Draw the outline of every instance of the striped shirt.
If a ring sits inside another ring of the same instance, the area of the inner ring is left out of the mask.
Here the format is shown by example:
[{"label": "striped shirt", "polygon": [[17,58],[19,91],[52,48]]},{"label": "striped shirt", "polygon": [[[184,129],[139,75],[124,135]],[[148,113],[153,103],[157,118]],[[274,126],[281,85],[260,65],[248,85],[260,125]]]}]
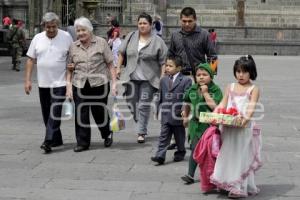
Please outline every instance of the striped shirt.
[{"label": "striped shirt", "polygon": [[[195,66],[199,65],[200,63],[209,62],[218,58],[213,44],[207,31],[197,26],[193,32],[186,33],[182,29],[173,33],[171,37],[171,42],[170,47],[168,51],[168,56],[178,56],[182,58],[183,64],[183,72],[189,71],[194,73]],[[187,48],[187,52],[185,51],[184,42]],[[188,52],[189,56],[187,56]]]}]

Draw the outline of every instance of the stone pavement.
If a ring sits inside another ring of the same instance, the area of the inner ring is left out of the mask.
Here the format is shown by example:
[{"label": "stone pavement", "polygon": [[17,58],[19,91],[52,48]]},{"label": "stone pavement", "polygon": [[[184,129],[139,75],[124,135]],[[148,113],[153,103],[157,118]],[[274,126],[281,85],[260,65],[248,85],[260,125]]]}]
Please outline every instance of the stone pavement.
[{"label": "stone pavement", "polygon": [[[110,148],[105,148],[97,130],[93,128],[91,150],[80,153],[74,153],[72,149],[75,144],[73,119],[62,122],[62,129],[65,146],[55,149],[50,155],[44,155],[39,148],[44,136],[44,130],[36,83],[30,96],[25,95],[23,89],[24,68],[19,73],[10,70],[10,59],[6,57],[0,57],[0,181],[0,200],[18,200],[22,199],[35,200],[51,199],[60,200],[92,200],[96,199],[119,200],[156,200],[161,199],[172,200],[227,199],[227,197],[219,194],[203,195],[200,191],[198,183],[191,185],[184,185],[179,178],[187,172],[187,159],[183,162],[176,163],[172,162],[172,151],[168,152],[166,164],[162,166],[156,166],[150,161],[150,157],[155,154],[159,132],[159,122],[151,118],[149,136],[145,144],[136,144],[135,124],[131,121],[126,124],[126,130],[114,134],[114,145]],[[258,70],[258,79],[256,83],[261,88],[261,102],[264,106],[264,118],[259,121],[263,130],[263,157],[264,165],[257,173],[256,182],[261,190],[260,195],[248,199],[275,200],[295,200],[300,198],[300,118],[299,93],[300,57],[287,57],[255,56]],[[232,67],[235,59],[239,56],[220,56],[219,74],[215,81],[223,87],[228,83],[233,81]]]}]

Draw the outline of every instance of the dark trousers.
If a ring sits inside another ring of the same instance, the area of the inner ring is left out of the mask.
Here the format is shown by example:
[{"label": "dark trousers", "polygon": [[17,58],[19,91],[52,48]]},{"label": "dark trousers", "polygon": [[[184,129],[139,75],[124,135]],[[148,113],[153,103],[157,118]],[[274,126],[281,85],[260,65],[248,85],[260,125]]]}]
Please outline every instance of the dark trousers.
[{"label": "dark trousers", "polygon": [[192,140],[190,145],[191,153],[189,159],[188,171],[188,175],[191,175],[189,176],[194,177],[194,175],[198,165],[193,158],[194,151],[196,146],[199,141],[198,139],[194,139],[193,142]]},{"label": "dark trousers", "polygon": [[60,128],[61,120],[62,105],[65,99],[66,89],[66,87],[58,87],[56,88],[39,88],[39,95],[43,119],[46,129],[45,142],[50,145],[52,144],[59,143],[57,144],[62,143],[62,136]]},{"label": "dark trousers", "polygon": [[182,126],[174,126],[167,123],[161,125],[161,133],[159,137],[158,152],[157,150],[156,157],[159,157],[165,159],[166,153],[171,140],[173,133],[177,146],[177,150],[174,154],[174,157],[182,158],[184,157],[186,152],[185,147],[185,128]]},{"label": "dark trousers", "polygon": [[75,128],[77,144],[79,146],[90,147],[91,136],[90,115],[90,110],[103,139],[107,138],[111,133],[109,125],[110,119],[107,107],[107,102],[108,96],[110,89],[109,83],[101,86],[95,87],[91,87],[87,80],[84,88],[78,88],[73,86],[73,94],[75,105]]}]

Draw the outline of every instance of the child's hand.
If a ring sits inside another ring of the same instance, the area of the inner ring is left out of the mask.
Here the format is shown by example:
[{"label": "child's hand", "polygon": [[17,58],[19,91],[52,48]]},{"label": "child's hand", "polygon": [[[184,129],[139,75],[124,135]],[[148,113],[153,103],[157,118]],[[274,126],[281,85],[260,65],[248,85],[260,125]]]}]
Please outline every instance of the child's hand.
[{"label": "child's hand", "polygon": [[183,125],[185,128],[188,127],[188,120],[189,122],[188,117],[184,117],[183,120]]},{"label": "child's hand", "polygon": [[213,111],[213,113],[225,114],[226,113],[226,109],[222,107],[217,106]]},{"label": "child's hand", "polygon": [[74,63],[70,63],[67,65],[67,69],[70,71],[73,71],[75,67]]},{"label": "child's hand", "polygon": [[207,93],[208,92],[208,88],[207,85],[201,85],[200,87],[200,91],[203,95],[203,93]]},{"label": "child's hand", "polygon": [[239,115],[235,117],[234,123],[236,127],[244,127],[246,122],[245,118],[243,116]]},{"label": "child's hand", "polygon": [[186,128],[188,125],[188,117],[186,112],[184,111],[182,111],[181,114],[183,121],[183,126]]}]

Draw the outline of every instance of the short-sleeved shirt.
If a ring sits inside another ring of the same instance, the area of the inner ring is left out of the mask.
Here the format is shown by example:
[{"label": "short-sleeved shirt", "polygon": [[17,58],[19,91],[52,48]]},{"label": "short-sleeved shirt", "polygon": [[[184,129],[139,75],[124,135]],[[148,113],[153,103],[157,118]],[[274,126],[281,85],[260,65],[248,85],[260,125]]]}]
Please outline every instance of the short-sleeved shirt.
[{"label": "short-sleeved shirt", "polygon": [[114,66],[117,66],[118,62],[118,51],[120,46],[122,42],[120,38],[118,36],[112,43],[112,51],[114,59],[113,64],[114,62]]},{"label": "short-sleeved shirt", "polygon": [[75,87],[79,88],[83,88],[87,80],[88,80],[91,87],[95,87],[103,85],[109,82],[110,78],[111,80],[108,64],[113,63],[113,55],[111,50],[106,40],[100,37],[92,35],[92,37],[90,46],[87,48],[84,47],[79,40],[73,43],[70,49],[69,63],[74,63],[75,67],[73,74],[73,80],[72,82]]},{"label": "short-sleeved shirt", "polygon": [[60,87],[66,85],[66,70],[67,60],[69,49],[73,41],[71,36],[66,32],[59,29],[57,34],[53,39],[48,38],[45,31],[35,35],[33,39],[27,52],[27,56],[37,60],[37,71],[38,83],[39,87],[46,88]]},{"label": "short-sleeved shirt", "polygon": [[[191,110],[192,118],[189,122],[188,130],[189,134],[189,140],[190,140],[192,144],[199,140],[204,132],[209,126],[209,124],[200,123],[199,120],[199,116],[200,112],[210,112],[212,111],[205,101],[205,98],[198,93],[199,85],[197,84],[193,84],[186,92],[184,96],[184,102],[190,103],[191,105]],[[222,99],[222,92],[220,88],[218,86],[211,82],[209,86],[208,87],[208,91],[211,97],[212,97],[216,104],[219,104]]]}]

